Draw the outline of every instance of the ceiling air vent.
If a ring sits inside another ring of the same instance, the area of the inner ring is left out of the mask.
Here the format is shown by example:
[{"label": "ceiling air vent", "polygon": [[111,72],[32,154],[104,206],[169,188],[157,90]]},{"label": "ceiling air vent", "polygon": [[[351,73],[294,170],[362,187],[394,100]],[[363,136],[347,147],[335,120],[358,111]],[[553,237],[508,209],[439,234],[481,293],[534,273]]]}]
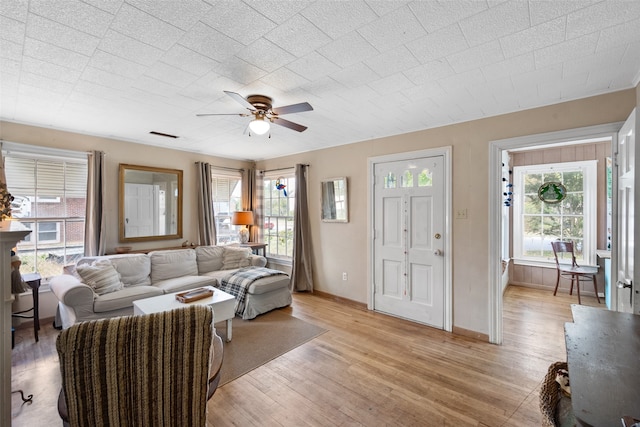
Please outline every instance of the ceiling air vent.
[{"label": "ceiling air vent", "polygon": [[180,137],[173,135],[159,132],[153,131],[150,132],[150,134],[175,139]]}]

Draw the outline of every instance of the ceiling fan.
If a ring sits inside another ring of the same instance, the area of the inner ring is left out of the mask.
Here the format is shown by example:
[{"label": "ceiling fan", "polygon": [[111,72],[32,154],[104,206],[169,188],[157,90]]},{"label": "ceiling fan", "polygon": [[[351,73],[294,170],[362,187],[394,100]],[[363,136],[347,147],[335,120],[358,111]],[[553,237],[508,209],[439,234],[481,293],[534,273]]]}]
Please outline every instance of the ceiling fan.
[{"label": "ceiling fan", "polygon": [[270,97],[262,95],[250,95],[245,98],[236,92],[224,91],[224,92],[250,111],[247,113],[223,113],[197,114],[197,116],[232,115],[237,115],[244,117],[254,116],[254,118],[249,124],[250,131],[258,135],[262,135],[268,132],[270,128],[270,122],[302,133],[307,127],[278,117],[282,115],[313,110],[313,107],[307,102],[274,108]]}]

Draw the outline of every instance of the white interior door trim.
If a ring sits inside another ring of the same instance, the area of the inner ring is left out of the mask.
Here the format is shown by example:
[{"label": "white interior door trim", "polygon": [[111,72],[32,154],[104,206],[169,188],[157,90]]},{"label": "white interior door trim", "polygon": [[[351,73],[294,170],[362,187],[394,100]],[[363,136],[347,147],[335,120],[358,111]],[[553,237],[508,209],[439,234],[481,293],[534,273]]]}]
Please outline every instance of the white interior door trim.
[{"label": "white interior door trim", "polygon": [[444,327],[445,331],[451,332],[453,327],[452,290],[452,223],[451,219],[452,205],[452,193],[451,146],[392,154],[368,158],[368,186],[367,203],[368,207],[367,220],[367,239],[368,243],[367,270],[367,308],[372,311],[374,307],[374,285],[373,281],[374,255],[374,224],[373,220],[374,202],[374,178],[375,164],[380,163],[407,160],[424,157],[443,156],[444,160],[444,197],[445,209],[444,226],[445,230],[444,249]]},{"label": "white interior door trim", "polygon": [[533,147],[541,148],[546,145],[557,146],[557,141],[583,141],[590,138],[611,138],[614,147],[617,140],[617,133],[624,122],[606,124],[547,133],[491,141],[489,148],[489,275],[489,342],[496,344],[502,344],[503,334],[503,315],[502,282],[500,265],[501,259],[501,252],[502,206],[502,151],[507,150],[514,150]]}]

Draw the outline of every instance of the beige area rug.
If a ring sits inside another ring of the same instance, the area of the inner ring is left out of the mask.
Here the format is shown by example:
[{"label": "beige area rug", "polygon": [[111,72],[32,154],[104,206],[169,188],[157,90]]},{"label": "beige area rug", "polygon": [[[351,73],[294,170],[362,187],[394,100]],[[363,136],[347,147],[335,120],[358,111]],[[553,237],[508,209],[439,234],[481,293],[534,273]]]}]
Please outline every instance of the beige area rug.
[{"label": "beige area rug", "polygon": [[280,310],[274,310],[251,320],[243,320],[237,316],[233,321],[232,342],[226,342],[226,322],[215,323],[217,333],[224,339],[224,357],[221,372],[220,386],[231,381],[283,354],[326,332],[325,329],[292,316]]}]

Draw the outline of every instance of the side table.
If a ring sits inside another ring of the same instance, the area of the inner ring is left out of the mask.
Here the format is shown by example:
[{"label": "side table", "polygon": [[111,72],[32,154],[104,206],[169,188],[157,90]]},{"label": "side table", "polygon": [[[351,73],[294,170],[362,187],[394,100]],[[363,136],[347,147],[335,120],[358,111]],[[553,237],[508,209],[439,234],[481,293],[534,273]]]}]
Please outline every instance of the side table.
[{"label": "side table", "polygon": [[260,255],[260,250],[262,250],[262,256],[266,256],[266,249],[267,243],[248,242],[247,243],[241,244],[238,246],[245,247],[249,247],[255,255]]},{"label": "side table", "polygon": [[[12,317],[33,319],[35,341],[39,342],[38,332],[40,328],[39,319],[39,288],[41,284],[41,276],[37,273],[22,274],[23,281],[32,289],[33,303],[33,307],[29,309],[23,310],[12,314]],[[33,311],[32,315],[24,314]]]}]

